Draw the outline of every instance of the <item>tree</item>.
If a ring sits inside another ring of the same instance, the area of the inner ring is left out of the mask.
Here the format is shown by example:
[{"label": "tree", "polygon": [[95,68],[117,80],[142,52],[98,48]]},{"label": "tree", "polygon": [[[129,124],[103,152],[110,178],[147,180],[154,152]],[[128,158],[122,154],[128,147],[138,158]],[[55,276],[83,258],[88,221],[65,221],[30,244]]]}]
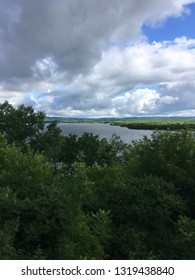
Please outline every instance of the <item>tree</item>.
[{"label": "tree", "polygon": [[36,112],[30,107],[20,106],[16,109],[6,101],[0,107],[0,131],[5,134],[0,136],[0,259],[6,259],[193,259],[195,242],[195,138],[194,131],[187,130],[159,132],[155,131],[150,138],[146,137],[129,145],[124,144],[116,135],[109,141],[85,132],[80,138],[75,135],[63,136],[57,122],[53,122],[44,128],[44,113]]},{"label": "tree", "polygon": [[62,149],[61,150],[61,145],[63,137],[61,134],[61,130],[57,125],[57,121],[53,121],[46,127],[44,131],[40,131],[36,136],[31,142],[31,148],[35,151],[42,153],[46,156],[55,164],[57,164],[60,160]]},{"label": "tree", "polygon": [[70,167],[73,164],[78,161],[79,161],[80,151],[79,147],[78,142],[77,136],[73,134],[69,134],[71,135],[65,136],[62,138],[61,147],[60,162],[62,162]]},{"label": "tree", "polygon": [[30,106],[26,107],[23,105],[21,105],[16,108],[15,108],[10,104],[6,101],[4,103],[0,104],[0,133],[5,133],[9,144],[14,142],[22,147],[27,143],[31,142],[31,140],[35,138],[38,133],[44,129],[44,124],[45,114],[42,112],[35,112],[33,108]]},{"label": "tree", "polygon": [[167,182],[172,182],[177,189],[179,194],[187,201],[188,207],[188,214],[191,218],[195,218],[195,210],[194,208],[195,198],[195,138],[194,131],[186,129],[174,132],[170,131],[162,132],[156,131],[152,134],[151,138],[145,137],[141,140],[135,142],[129,146],[129,150],[127,154],[126,167],[126,172],[131,174],[132,176],[141,177],[144,175],[153,175],[164,178]]},{"label": "tree", "polygon": [[91,214],[87,215],[83,212],[83,206],[85,199],[90,197],[91,190],[91,186],[85,174],[85,166],[81,164],[74,164],[71,174],[66,168],[58,170],[57,175],[53,166],[46,157],[40,154],[36,154],[29,150],[24,153],[18,147],[13,144],[7,144],[4,137],[0,135],[0,242],[0,255],[2,259],[99,259],[103,259],[105,254],[102,240],[96,230],[101,218],[102,220],[101,230],[102,236],[108,225],[105,215],[93,216],[93,223],[91,224]]},{"label": "tree", "polygon": [[[146,259],[150,258],[161,259],[167,259],[176,258],[177,252],[175,245],[175,234],[177,230],[176,224],[179,216],[185,213],[185,203],[177,193],[177,191],[172,183],[168,183],[161,178],[154,176],[144,176],[136,178],[127,173],[122,165],[115,166],[105,166],[103,167],[97,166],[89,171],[89,179],[94,182],[94,199],[91,204],[91,211],[96,212],[99,208],[110,212],[110,216],[112,220],[112,226],[111,239],[107,250],[108,258],[115,259]],[[89,212],[90,209],[88,204]]]},{"label": "tree", "polygon": [[177,223],[177,230],[175,236],[176,259],[187,260],[194,260],[195,252],[195,220],[193,220],[186,216],[181,216],[183,215],[179,216]]}]

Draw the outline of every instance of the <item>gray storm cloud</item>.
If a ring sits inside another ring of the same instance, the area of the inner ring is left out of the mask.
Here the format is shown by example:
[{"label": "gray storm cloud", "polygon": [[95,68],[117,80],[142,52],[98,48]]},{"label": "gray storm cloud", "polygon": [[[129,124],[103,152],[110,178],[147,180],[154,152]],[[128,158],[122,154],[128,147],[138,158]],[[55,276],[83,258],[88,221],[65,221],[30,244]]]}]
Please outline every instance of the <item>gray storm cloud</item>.
[{"label": "gray storm cloud", "polygon": [[[131,57],[124,48],[127,44],[132,45],[144,40],[141,30],[143,24],[149,24],[154,26],[170,16],[178,17],[188,11],[186,5],[195,1],[185,0],[164,0],[160,1],[152,0],[114,0],[110,1],[100,0],[43,0],[39,1],[29,0],[0,0],[0,101],[6,96],[16,104],[21,101],[31,103],[41,109],[48,109],[47,111],[54,114],[59,112],[65,114],[66,110],[80,111],[95,110],[106,114],[106,107],[108,112],[117,113],[117,108],[110,108],[114,104],[113,99],[122,92],[127,92],[139,85],[149,86],[155,83],[169,82],[165,76],[165,72],[161,75],[158,71],[154,71],[155,67],[162,67],[162,60],[159,55],[152,58],[151,46],[143,44],[144,53],[150,60],[150,67],[146,71],[144,59],[139,62],[139,58],[136,60],[132,53],[132,63],[128,62]],[[115,46],[117,54],[111,53]],[[168,56],[164,53],[164,61]]]},{"label": "gray storm cloud", "polygon": [[142,25],[146,21],[151,22],[156,20],[173,14],[177,15],[181,14],[183,6],[180,3],[188,1],[176,1],[165,0],[161,1],[149,0],[148,1],[138,0],[131,1],[127,0],[118,1],[118,0],[107,1],[101,0],[44,0],[40,1],[28,0],[7,0],[0,2],[1,9],[0,13],[1,47],[3,55],[2,55],[0,71],[1,78],[20,77],[25,77],[31,75],[31,70],[37,61],[49,57],[53,57],[60,70],[69,72],[73,74],[82,73],[89,70],[97,62],[101,55],[101,48],[109,43],[127,39],[137,39]]}]

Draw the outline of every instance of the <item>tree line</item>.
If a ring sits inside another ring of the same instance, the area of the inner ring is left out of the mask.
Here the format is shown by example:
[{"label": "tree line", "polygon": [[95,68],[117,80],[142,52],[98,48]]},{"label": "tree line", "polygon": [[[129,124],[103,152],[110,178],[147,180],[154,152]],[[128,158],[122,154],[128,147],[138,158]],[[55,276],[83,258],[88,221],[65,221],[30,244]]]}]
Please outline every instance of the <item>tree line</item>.
[{"label": "tree line", "polygon": [[115,125],[123,127],[126,127],[130,129],[134,129],[151,130],[156,130],[154,129],[163,130],[172,130],[172,131],[186,128],[187,129],[194,129],[195,127],[195,120],[194,118],[184,119],[174,119],[170,120],[162,119],[149,119],[145,118],[143,119],[127,120],[123,120],[115,121],[111,122],[111,125]]},{"label": "tree line", "polygon": [[146,137],[130,144],[123,143],[119,137],[113,136],[110,140],[102,139],[95,135],[85,133],[80,137],[73,135],[64,136],[55,121],[45,127],[45,114],[41,112],[35,112],[33,108],[22,105],[15,108],[6,101],[0,105],[0,255],[0,259],[140,259],[194,259],[195,253],[195,138],[193,130],[185,129],[177,131],[154,131],[150,138]]}]

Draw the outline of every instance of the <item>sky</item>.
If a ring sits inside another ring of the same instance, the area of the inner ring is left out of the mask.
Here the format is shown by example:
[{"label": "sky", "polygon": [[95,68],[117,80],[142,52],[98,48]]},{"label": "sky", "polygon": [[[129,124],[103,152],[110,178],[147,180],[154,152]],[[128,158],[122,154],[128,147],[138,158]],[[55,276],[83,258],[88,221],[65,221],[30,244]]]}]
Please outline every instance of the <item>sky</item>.
[{"label": "sky", "polygon": [[195,0],[71,0],[43,0],[39,1],[29,0],[0,0],[0,104],[7,100],[14,106],[22,104],[33,107],[36,111],[43,111],[49,116],[76,117],[117,117],[162,116],[195,116]]}]

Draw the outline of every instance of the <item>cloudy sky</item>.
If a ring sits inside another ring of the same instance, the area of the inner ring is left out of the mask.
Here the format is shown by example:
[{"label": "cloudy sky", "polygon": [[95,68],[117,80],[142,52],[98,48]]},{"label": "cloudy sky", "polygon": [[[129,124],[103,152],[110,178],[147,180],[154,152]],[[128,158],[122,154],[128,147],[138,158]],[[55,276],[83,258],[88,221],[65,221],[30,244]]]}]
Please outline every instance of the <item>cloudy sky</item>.
[{"label": "cloudy sky", "polygon": [[195,0],[54,0],[0,0],[0,104],[6,100],[15,106],[20,104],[31,105],[37,110],[45,111],[48,116],[83,117],[113,117],[148,116],[160,115],[167,116],[195,116]]}]

